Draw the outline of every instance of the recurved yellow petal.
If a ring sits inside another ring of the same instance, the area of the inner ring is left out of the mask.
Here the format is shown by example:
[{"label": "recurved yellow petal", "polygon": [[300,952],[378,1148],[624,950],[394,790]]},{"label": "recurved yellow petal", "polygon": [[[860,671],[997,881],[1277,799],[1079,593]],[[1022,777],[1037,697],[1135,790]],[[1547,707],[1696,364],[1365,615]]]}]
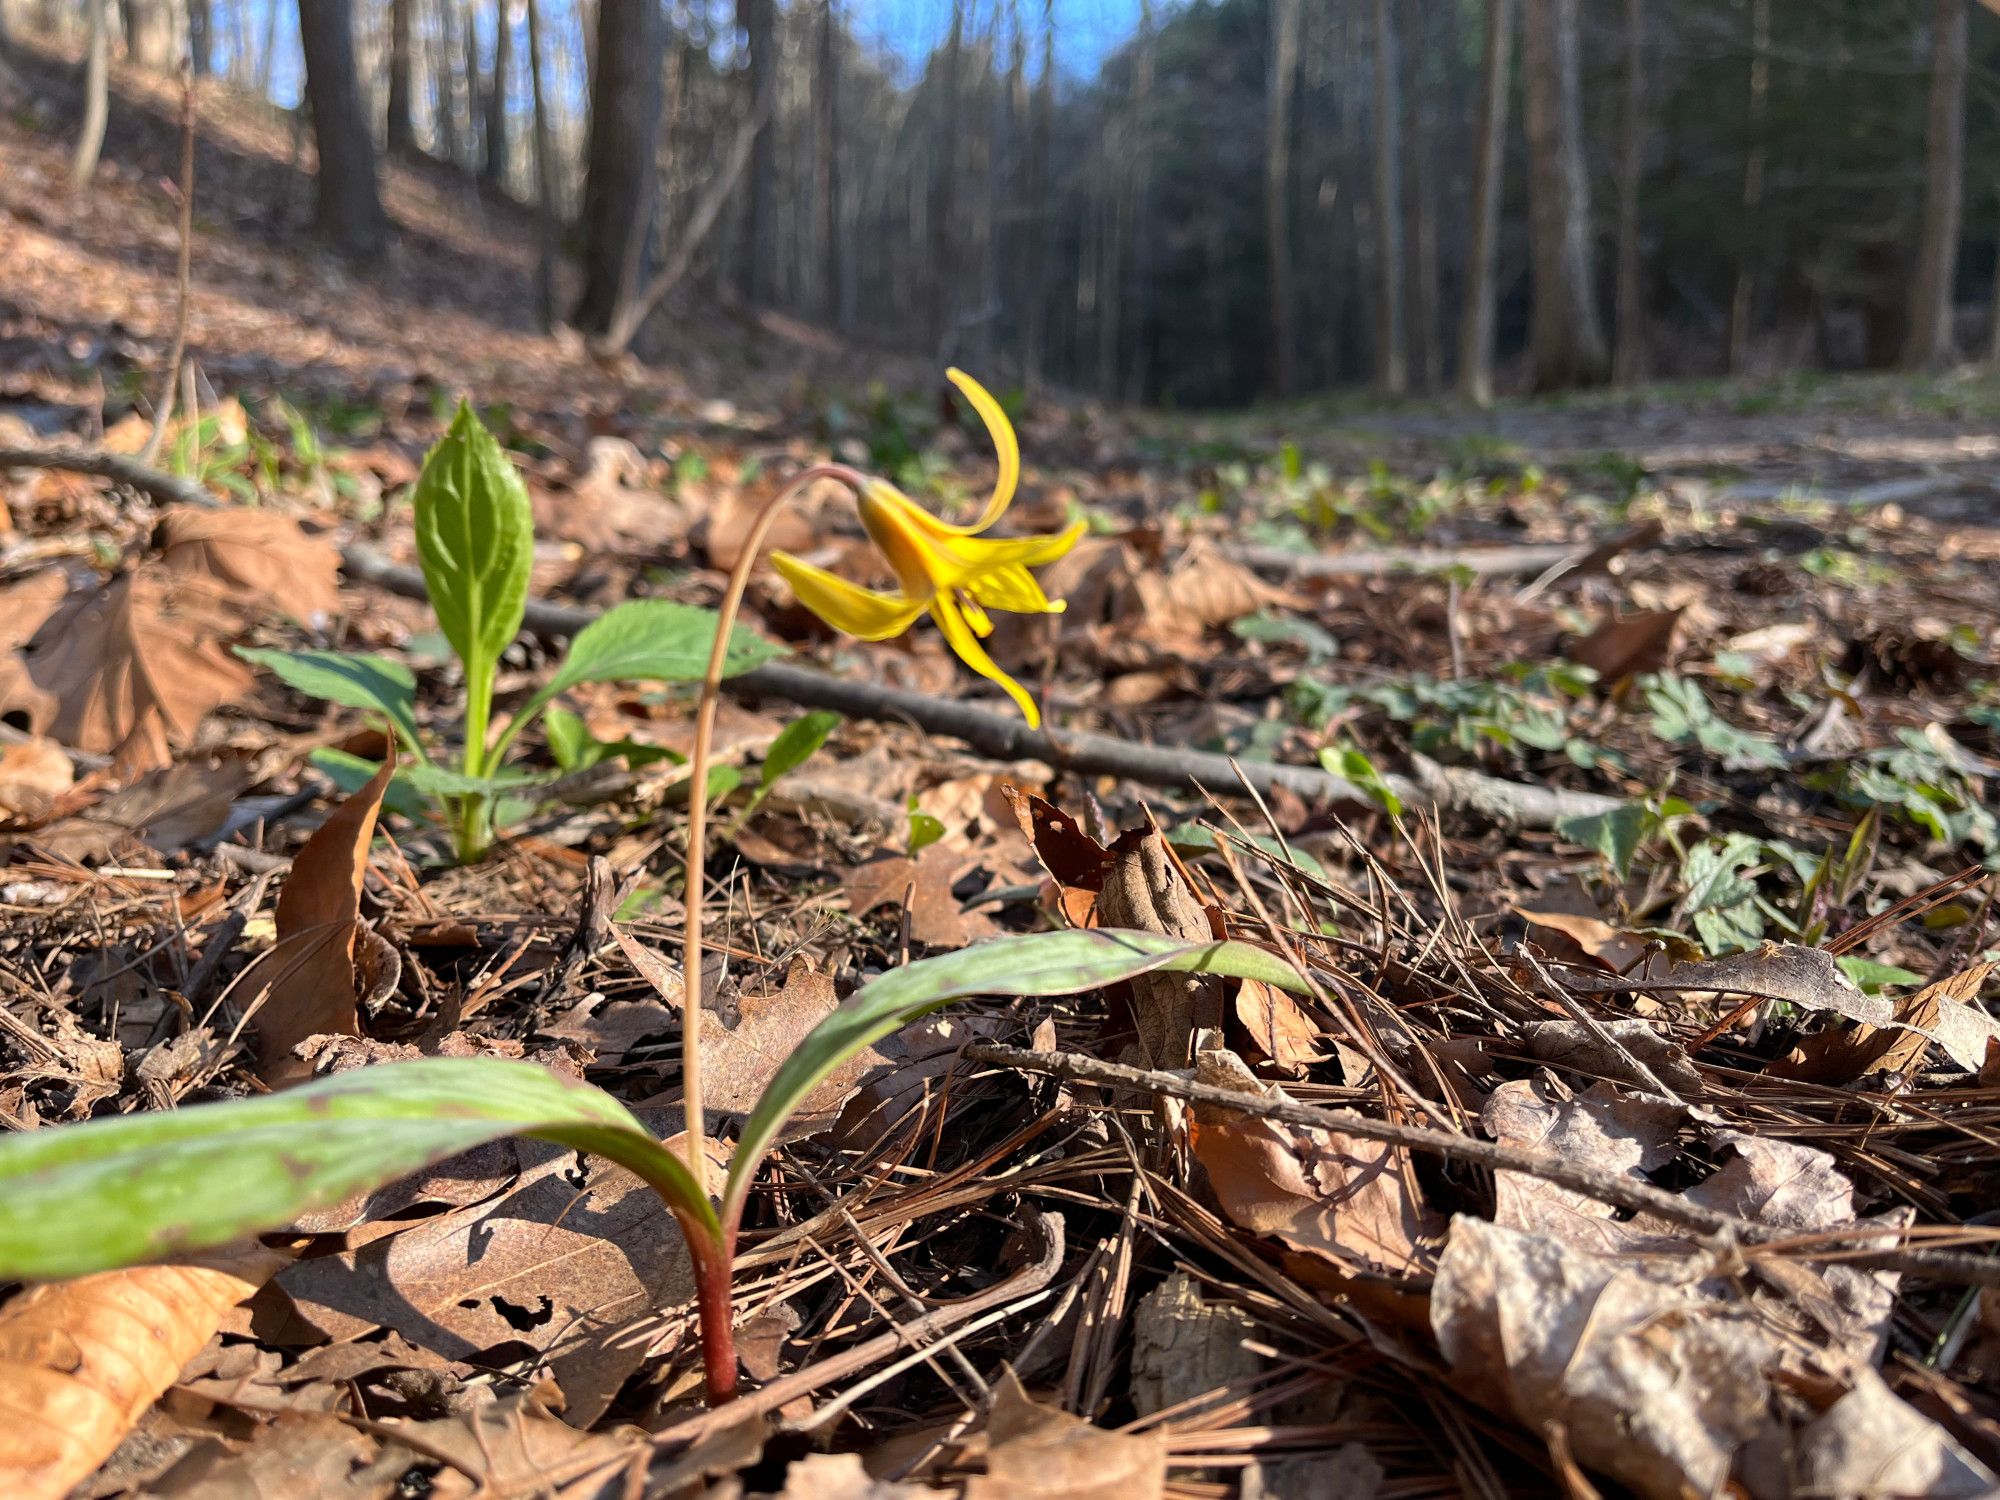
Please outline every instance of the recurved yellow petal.
[{"label": "recurved yellow petal", "polygon": [[1050,601],[1039,584],[1023,565],[1001,567],[983,573],[967,587],[987,607],[1023,614],[1060,614],[1067,608],[1063,600]]},{"label": "recurved yellow petal", "polygon": [[1017,704],[1030,728],[1039,728],[1039,708],[1024,687],[1001,669],[984,649],[956,603],[950,596],[941,594],[932,602],[931,613],[955,654],[976,672],[1001,686]]},{"label": "recurved yellow petal", "polygon": [[781,551],[771,554],[771,562],[806,607],[832,627],[862,640],[880,641],[903,633],[926,608],[926,600],[868,590]]},{"label": "recurved yellow petal", "polygon": [[978,521],[969,527],[949,528],[967,535],[982,532],[994,524],[1009,506],[1017,488],[1020,470],[1020,457],[1018,441],[1010,422],[999,402],[974,379],[955,367],[946,371],[948,380],[961,392],[979,415],[995,445],[998,467],[995,487]]}]

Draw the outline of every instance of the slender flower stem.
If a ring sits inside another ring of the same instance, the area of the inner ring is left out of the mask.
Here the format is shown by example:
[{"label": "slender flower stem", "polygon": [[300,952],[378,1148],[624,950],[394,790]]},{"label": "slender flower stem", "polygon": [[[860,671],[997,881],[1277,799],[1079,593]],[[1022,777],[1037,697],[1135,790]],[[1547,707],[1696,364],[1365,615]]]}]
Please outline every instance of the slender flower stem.
[{"label": "slender flower stem", "polygon": [[[728,650],[747,585],[763,542],[782,507],[818,478],[835,478],[859,490],[867,480],[855,470],[841,465],[818,465],[804,471],[763,505],[749,528],[719,611],[716,634],[702,684],[689,769],[689,809],[684,906],[682,1077],[688,1165],[698,1181],[705,1181],[705,1120],[700,1044],[708,782],[714,729]],[[735,1393],[735,1366],[729,1280],[736,1226],[728,1223],[718,1246],[719,1265],[704,1272],[697,1257],[698,1298],[708,1393],[711,1405],[731,1399]]]}]

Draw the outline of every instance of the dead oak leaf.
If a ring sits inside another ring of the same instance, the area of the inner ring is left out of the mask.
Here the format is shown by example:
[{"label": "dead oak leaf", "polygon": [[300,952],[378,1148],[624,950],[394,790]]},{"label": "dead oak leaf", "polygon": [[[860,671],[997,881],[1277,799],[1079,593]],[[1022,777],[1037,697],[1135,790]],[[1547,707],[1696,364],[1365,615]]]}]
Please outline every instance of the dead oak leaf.
[{"label": "dead oak leaf", "polygon": [[45,817],[50,811],[56,798],[71,787],[75,779],[73,763],[63,749],[51,740],[31,737],[16,742],[0,743],[0,819]]},{"label": "dead oak leaf", "polygon": [[276,907],[276,945],[253,965],[240,982],[247,996],[265,992],[251,1019],[260,1038],[260,1075],[268,1084],[295,1081],[311,1069],[294,1051],[301,1042],[318,1035],[360,1036],[356,968],[361,896],[371,844],[383,798],[394,770],[393,753],[364,786],[346,799],[308,841],[295,858]]},{"label": "dead oak leaf", "polygon": [[[805,1036],[838,1006],[831,978],[799,959],[793,963],[777,993],[744,995],[738,1002],[738,1025],[729,1029],[712,1011],[702,1011],[706,1082],[705,1103],[710,1110],[747,1115],[779,1067],[791,1056]],[[784,1139],[807,1134],[834,1122],[847,1098],[870,1072],[887,1066],[887,1059],[871,1046],[852,1057],[810,1093],[786,1123]]]},{"label": "dead oak leaf", "polygon": [[599,1158],[589,1158],[577,1180],[574,1153],[539,1145],[522,1148],[541,1158],[505,1196],[426,1220],[346,1254],[301,1261],[275,1283],[290,1305],[274,1307],[270,1337],[292,1343],[356,1339],[384,1326],[447,1359],[477,1361],[490,1352],[524,1347],[545,1362],[562,1389],[571,1419],[584,1426],[598,1417],[644,1358],[663,1325],[645,1320],[692,1301],[693,1279],[684,1240],[658,1195],[627,1171]]},{"label": "dead oak leaf", "polygon": [[964,1500],[1159,1500],[1164,1493],[1167,1455],[1165,1433],[1157,1430],[1140,1434],[1105,1431],[1071,1414],[1031,1400],[1012,1371],[1006,1369],[997,1385],[985,1432],[986,1473],[968,1479]]},{"label": "dead oak leaf", "polygon": [[[1439,1235],[1441,1223],[1414,1196],[1408,1183],[1408,1154],[1387,1144],[1363,1141],[1338,1132],[1297,1127],[1212,1105],[1198,1105],[1193,1109],[1194,1151],[1226,1216],[1241,1227],[1350,1270],[1359,1260],[1365,1269],[1407,1274],[1423,1270],[1431,1258],[1426,1243]],[[1262,1098],[1288,1098],[1277,1086],[1262,1084],[1234,1054],[1212,1050],[1197,1056],[1196,1081]]]},{"label": "dead oak leaf", "polygon": [[1597,672],[1601,682],[1609,686],[1639,673],[1663,671],[1671,662],[1675,638],[1684,612],[1681,608],[1641,611],[1630,615],[1608,614],[1590,633],[1568,645],[1568,658]]},{"label": "dead oak leaf", "polygon": [[29,678],[56,701],[45,732],[65,745],[114,756],[130,770],[166,765],[174,748],[188,743],[201,719],[213,708],[242,694],[253,680],[248,668],[225,653],[219,640],[239,627],[226,596],[212,583],[139,570],[123,574],[98,590],[68,599],[49,616],[22,652]]},{"label": "dead oak leaf", "polygon": [[911,940],[926,947],[948,950],[957,949],[994,934],[998,928],[984,912],[965,910],[953,893],[954,884],[976,860],[968,861],[967,852],[933,844],[913,857],[886,853],[849,870],[842,881],[852,916],[859,917],[891,903],[901,906],[908,898]]},{"label": "dead oak leaf", "polygon": [[171,571],[211,580],[256,612],[277,612],[308,626],[319,625],[339,612],[339,552],[327,538],[307,535],[293,518],[272,510],[174,508],[163,513],[156,535],[163,566]]},{"label": "dead oak leaf", "polygon": [[1983,1066],[1989,1042],[2000,1034],[1991,1017],[1971,1004],[2000,966],[1986,961],[1896,1000],[1892,1027],[1877,1027],[1863,1023],[1824,1030],[1809,1037],[1766,1070],[1768,1075],[1838,1086],[1877,1070],[1904,1071],[1916,1065],[1934,1039],[1958,1065],[1976,1073]]}]

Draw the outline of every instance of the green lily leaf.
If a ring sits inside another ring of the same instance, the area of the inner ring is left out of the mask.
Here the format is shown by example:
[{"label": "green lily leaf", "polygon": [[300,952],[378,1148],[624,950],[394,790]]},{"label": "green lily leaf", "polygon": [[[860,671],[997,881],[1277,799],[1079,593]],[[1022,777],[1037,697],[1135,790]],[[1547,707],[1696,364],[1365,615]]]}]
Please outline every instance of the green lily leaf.
[{"label": "green lily leaf", "polygon": [[0,1137],[0,1279],[43,1280],[81,1275],[214,1246],[281,1226],[310,1209],[331,1204],[498,1137],[521,1133],[605,1156],[636,1173],[661,1193],[685,1227],[712,1240],[720,1233],[710,1202],[680,1158],[660,1145],[622,1105],[600,1091],[529,1063],[489,1058],[436,1058],[373,1065],[275,1095],[117,1117]]},{"label": "green lily leaf", "polygon": [[290,652],[270,649],[237,647],[237,656],[273,672],[289,685],[310,696],[349,707],[386,714],[405,750],[422,757],[415,714],[415,677],[404,663],[380,655],[313,651]]},{"label": "green lily leaf", "polygon": [[[632,600],[614,607],[577,634],[550,683],[536,697],[537,703],[582,683],[642,681],[699,682],[705,674],[718,622],[716,612],[666,600]],[[733,631],[724,667],[724,677],[742,674],[784,653],[782,648],[739,626]]]},{"label": "green lily leaf", "polygon": [[442,631],[464,664],[469,691],[485,691],[502,653],[518,634],[525,611],[532,562],[533,528],[531,504],[524,484],[509,457],[463,402],[447,434],[429,454],[413,492],[414,523],[422,571]]},{"label": "green lily leaf", "polygon": [[840,715],[826,710],[812,710],[787,724],[774,740],[764,757],[761,772],[760,790],[767,790],[781,778],[809,760],[823,745],[832,732],[843,722]]},{"label": "green lily leaf", "polygon": [[1236,941],[1190,943],[1143,931],[1091,928],[1005,937],[891,970],[865,984],[808,1033],[778,1069],[746,1121],[731,1164],[721,1215],[724,1224],[734,1224],[757,1168],[785,1120],[818,1085],[863,1048],[953,1001],[976,995],[1044,996],[1074,993],[1161,970],[1255,978],[1286,989],[1305,990],[1305,981],[1288,962],[1264,949]]}]

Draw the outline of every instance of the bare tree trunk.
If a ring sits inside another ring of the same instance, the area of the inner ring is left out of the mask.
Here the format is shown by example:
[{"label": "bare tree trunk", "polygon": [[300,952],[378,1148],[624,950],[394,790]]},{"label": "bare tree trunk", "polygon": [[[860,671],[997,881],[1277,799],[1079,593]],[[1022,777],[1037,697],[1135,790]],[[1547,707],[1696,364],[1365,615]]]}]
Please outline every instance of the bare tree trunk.
[{"label": "bare tree trunk", "polygon": [[1478,134],[1470,208],[1470,228],[1466,259],[1464,304],[1461,313],[1458,388],[1462,397],[1481,407],[1492,404],[1492,364],[1497,291],[1495,283],[1501,195],[1503,185],[1513,0],[1487,0]]},{"label": "bare tree trunk", "polygon": [[465,155],[457,108],[456,71],[459,53],[457,0],[437,0],[439,26],[432,61],[438,153],[442,160],[454,166],[462,165]]},{"label": "bare tree trunk", "polygon": [[416,147],[413,119],[412,82],[412,10],[416,0],[391,0],[391,34],[386,124],[386,148],[392,154],[414,154]]},{"label": "bare tree trunk", "polygon": [[1756,283],[1761,250],[1759,230],[1768,147],[1767,134],[1771,38],[1771,0],[1751,0],[1751,56],[1748,109],[1749,148],[1745,158],[1738,236],[1742,243],[1726,331],[1726,367],[1731,374],[1741,372],[1747,361],[1755,309]]},{"label": "bare tree trunk", "polygon": [[1644,351],[1644,317],[1642,308],[1639,199],[1643,164],[1644,102],[1643,55],[1644,31],[1643,0],[1626,0],[1623,115],[1620,157],[1617,287],[1617,329],[1613,371],[1614,383],[1626,387],[1643,379]]},{"label": "bare tree trunk", "polygon": [[267,0],[264,17],[265,21],[262,45],[258,58],[256,73],[256,90],[259,96],[266,99],[270,97],[272,74],[275,59],[277,20],[281,6],[274,0]]},{"label": "bare tree trunk", "polygon": [[1027,196],[1030,207],[1027,254],[1027,309],[1024,321],[1023,364],[1025,382],[1032,390],[1041,376],[1045,352],[1048,282],[1047,269],[1048,223],[1051,212],[1050,177],[1054,66],[1054,0],[1044,0],[1042,62],[1034,98],[1029,157],[1030,188]]},{"label": "bare tree trunk", "polygon": [[1292,102],[1297,72],[1302,13],[1301,0],[1272,0],[1272,37],[1267,88],[1264,206],[1265,214],[1270,361],[1269,375],[1274,395],[1287,395],[1293,390],[1296,379],[1296,354],[1293,321],[1294,302],[1290,215]]},{"label": "bare tree trunk", "polygon": [[930,263],[928,269],[928,331],[934,348],[944,348],[950,339],[955,317],[955,224],[959,119],[959,94],[961,85],[965,0],[952,0],[951,20],[943,60],[943,74],[936,93],[937,107],[941,112],[938,157],[931,174],[929,197]]},{"label": "bare tree trunk", "polygon": [[124,21],[127,58],[139,66],[156,70],[172,67],[174,59],[174,16],[166,0],[121,0],[121,13]]},{"label": "bare tree trunk", "polygon": [[538,0],[526,0],[529,60],[536,166],[538,252],[536,274],[537,317],[540,325],[546,332],[554,327],[556,317],[554,283],[556,248],[556,165],[550,120],[544,88],[541,28]]},{"label": "bare tree trunk", "polygon": [[1130,183],[1125,214],[1124,246],[1131,284],[1129,327],[1130,362],[1123,387],[1124,400],[1134,404],[1144,401],[1150,377],[1148,359],[1157,241],[1149,226],[1150,206],[1154,190],[1152,96],[1156,72],[1157,43],[1153,0],[1141,0],[1141,17],[1135,55],[1130,113],[1134,135],[1130,149]]},{"label": "bare tree trunk", "polygon": [[659,0],[599,0],[597,66],[592,76],[591,123],[582,225],[585,286],[572,320],[580,330],[597,333],[609,330],[625,313],[643,278],[652,233],[657,179],[654,157],[662,113],[663,20]]},{"label": "bare tree trunk", "polygon": [[1376,208],[1379,341],[1376,364],[1377,387],[1386,395],[1399,396],[1407,392],[1408,380],[1404,266],[1404,203],[1401,189],[1402,155],[1401,126],[1402,103],[1393,0],[1374,0],[1374,77],[1375,81],[1374,166]]},{"label": "bare tree trunk", "polygon": [[822,316],[835,328],[845,328],[847,319],[843,296],[842,227],[839,149],[840,139],[838,25],[835,0],[822,0],[819,48],[815,81],[817,124],[816,190],[821,211],[822,255]]},{"label": "bare tree trunk", "polygon": [[[753,306],[767,304],[774,292],[774,264],[777,236],[776,132],[768,127],[759,130],[751,147],[744,295]],[[737,20],[747,43],[750,108],[753,115],[770,116],[775,96],[777,67],[775,0],[737,0]]]},{"label": "bare tree trunk", "polygon": [[213,25],[214,21],[212,0],[187,0],[187,15],[189,62],[194,78],[206,78],[212,73],[214,44]]},{"label": "bare tree trunk", "polygon": [[505,189],[508,170],[507,108],[509,81],[512,63],[512,22],[510,0],[501,0],[496,9],[496,31],[493,62],[486,99],[485,122],[485,147],[482,168],[482,180],[493,187]]},{"label": "bare tree trunk", "polygon": [[1403,97],[1408,107],[1405,141],[1406,178],[1414,240],[1414,278],[1411,305],[1413,328],[1412,345],[1421,391],[1432,395],[1442,388],[1444,361],[1440,315],[1440,266],[1436,99],[1451,88],[1450,72],[1456,55],[1456,23],[1445,41],[1439,40],[1440,19],[1453,19],[1430,0],[1417,0],[1413,44],[1403,47]]},{"label": "bare tree trunk", "polygon": [[299,0],[300,39],[306,67],[306,93],[311,109],[318,152],[318,229],[345,253],[361,260],[377,256],[383,247],[385,226],[378,195],[373,143],[362,106],[355,65],[350,0]]},{"label": "bare tree trunk", "polygon": [[1996,254],[1989,310],[1989,321],[1987,363],[1990,368],[2000,369],[2000,256]]},{"label": "bare tree trunk", "polygon": [[1530,352],[1534,387],[1540,391],[1601,381],[1608,371],[1608,350],[1594,297],[1587,176],[1582,155],[1579,44],[1577,0],[1524,0],[1523,48],[1530,155],[1530,234],[1534,273]]},{"label": "bare tree trunk", "polygon": [[1956,355],[1953,325],[1954,297],[1962,208],[1964,164],[1964,105],[1968,64],[1968,0],[1935,0],[1932,28],[1932,74],[1927,125],[1926,184],[1922,231],[1910,303],[1909,326],[1900,362],[1908,369],[1935,369],[1951,362]]},{"label": "bare tree trunk", "polygon": [[71,169],[71,181],[74,189],[80,191],[92,181],[100,157],[108,115],[108,27],[107,0],[86,0],[88,38],[84,88],[84,111]]},{"label": "bare tree trunk", "polygon": [[459,36],[462,44],[465,109],[464,128],[461,135],[464,154],[458,165],[465,176],[472,177],[479,159],[483,120],[480,105],[480,71],[478,53],[478,31],[473,0],[463,0],[463,10],[458,14]]}]

